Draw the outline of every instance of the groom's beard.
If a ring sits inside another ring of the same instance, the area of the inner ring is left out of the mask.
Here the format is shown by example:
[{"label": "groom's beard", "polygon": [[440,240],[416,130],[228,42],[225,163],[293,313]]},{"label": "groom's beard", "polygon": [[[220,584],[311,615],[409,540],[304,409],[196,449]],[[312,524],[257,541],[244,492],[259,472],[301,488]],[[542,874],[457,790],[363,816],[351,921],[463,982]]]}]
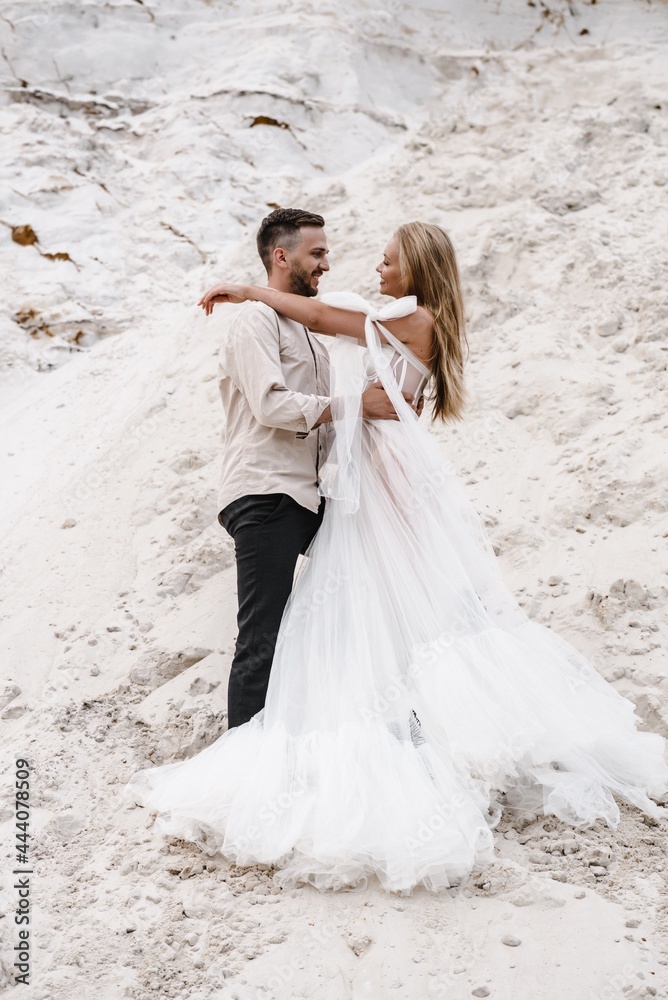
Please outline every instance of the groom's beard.
[{"label": "groom's beard", "polygon": [[317,295],[317,289],[310,284],[314,272],[309,272],[302,269],[294,268],[290,273],[291,292],[308,297],[312,297]]}]

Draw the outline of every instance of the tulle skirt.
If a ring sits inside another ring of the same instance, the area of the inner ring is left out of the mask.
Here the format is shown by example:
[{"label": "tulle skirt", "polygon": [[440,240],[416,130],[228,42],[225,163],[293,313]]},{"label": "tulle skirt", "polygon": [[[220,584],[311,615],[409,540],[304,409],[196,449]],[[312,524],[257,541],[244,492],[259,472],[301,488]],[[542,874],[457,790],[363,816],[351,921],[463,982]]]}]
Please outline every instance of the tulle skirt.
[{"label": "tulle skirt", "polygon": [[126,796],[158,814],[156,825],[165,834],[194,842],[207,854],[219,852],[239,865],[274,864],[279,885],[309,882],[320,888],[341,888],[375,875],[387,890],[405,892],[420,884],[436,892],[494,864],[494,830],[505,807],[537,811],[584,829],[600,818],[615,830],[620,816],[616,799],[626,800],[656,819],[668,817],[668,810],[652,801],[668,792],[666,741],[658,734],[639,731],[634,706],[603,679],[583,655],[551,629],[529,620],[505,585],[488,536],[449,461],[414,417],[403,414],[401,421],[366,421],[360,424],[357,504],[328,500],[322,525],[299,569],[281,626],[264,710],[189,760],[138,771],[125,788]]}]

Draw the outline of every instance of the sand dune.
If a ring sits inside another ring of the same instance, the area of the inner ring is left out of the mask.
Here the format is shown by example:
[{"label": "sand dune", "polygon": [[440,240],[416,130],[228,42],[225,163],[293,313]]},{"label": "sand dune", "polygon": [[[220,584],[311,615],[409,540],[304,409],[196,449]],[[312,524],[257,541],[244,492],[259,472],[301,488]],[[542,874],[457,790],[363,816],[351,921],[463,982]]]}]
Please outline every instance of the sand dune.
[{"label": "sand dune", "polygon": [[[626,805],[614,834],[602,824],[582,832],[543,817],[506,815],[497,832],[498,864],[492,873],[440,896],[390,897],[375,885],[335,894],[274,888],[269,869],[238,870],[182,841],[163,842],[144,813],[121,802],[122,785],[136,769],[192,755],[224,731],[226,682],[235,636],[234,564],[230,540],[215,520],[223,418],[214,377],[220,337],[234,310],[201,316],[193,303],[214,278],[260,279],[253,238],[259,220],[274,204],[310,207],[325,214],[332,255],[326,290],[351,288],[373,298],[378,254],[397,223],[419,217],[448,227],[459,249],[468,308],[470,406],[465,423],[434,431],[485,520],[509,584],[532,616],[569,638],[636,707],[644,726],[668,737],[666,634],[668,504],[666,231],[667,11],[659,2],[436,4],[261,2],[7,2],[3,5],[0,218],[4,293],[0,307],[1,553],[2,880],[0,886],[0,990],[35,1000],[181,998],[354,998],[546,1000],[668,996],[667,830]],[[14,761],[31,761],[32,971],[29,990],[14,982]]]}]

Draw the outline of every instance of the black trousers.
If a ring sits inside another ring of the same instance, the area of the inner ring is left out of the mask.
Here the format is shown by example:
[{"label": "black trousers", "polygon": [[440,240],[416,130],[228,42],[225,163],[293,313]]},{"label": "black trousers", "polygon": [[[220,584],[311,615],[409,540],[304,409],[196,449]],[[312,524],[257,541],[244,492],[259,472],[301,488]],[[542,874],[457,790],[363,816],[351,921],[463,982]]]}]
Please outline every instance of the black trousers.
[{"label": "black trousers", "polygon": [[242,496],[224,508],[217,518],[234,540],[236,556],[238,599],[238,631],[235,654],[232,662],[228,688],[228,729],[244,724],[264,707],[272,661],[282,615],[292,588],[294,572],[299,554],[303,554],[320,526],[324,512],[325,501],[323,497],[317,513],[302,506],[286,493]]}]

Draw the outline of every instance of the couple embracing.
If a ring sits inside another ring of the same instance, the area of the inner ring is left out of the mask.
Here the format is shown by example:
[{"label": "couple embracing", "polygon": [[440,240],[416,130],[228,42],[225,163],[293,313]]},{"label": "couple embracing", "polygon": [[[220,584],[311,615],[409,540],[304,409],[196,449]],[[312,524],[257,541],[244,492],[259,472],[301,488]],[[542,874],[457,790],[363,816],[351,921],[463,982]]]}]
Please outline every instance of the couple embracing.
[{"label": "couple embracing", "polygon": [[[429,390],[433,421],[459,420],[463,410],[464,314],[456,256],[450,238],[439,226],[415,222],[398,227],[376,268],[389,305],[377,309],[350,291],[316,298],[329,254],[322,217],[297,210],[278,210],[263,220],[256,242],[268,276],[267,286],[216,284],[199,301],[208,316],[216,303],[250,303],[236,316],[221,350],[219,383],[227,420],[218,520],[235,540],[238,589],[238,635],[228,688],[228,731],[194,758],[136,772],[125,789],[133,800],[157,813],[157,828],[243,865],[273,864],[279,885],[309,882],[321,888],[341,888],[375,875],[387,890],[444,889],[495,863],[493,830],[505,809],[541,812],[582,828],[602,817],[614,830],[620,818],[616,795],[658,819],[668,812],[652,800],[668,791],[665,740],[656,733],[639,732],[633,705],[604,680],[580,652],[551,630],[528,618],[505,585],[489,538],[450,463],[418,417]],[[315,334],[331,337],[331,352]]]}]

